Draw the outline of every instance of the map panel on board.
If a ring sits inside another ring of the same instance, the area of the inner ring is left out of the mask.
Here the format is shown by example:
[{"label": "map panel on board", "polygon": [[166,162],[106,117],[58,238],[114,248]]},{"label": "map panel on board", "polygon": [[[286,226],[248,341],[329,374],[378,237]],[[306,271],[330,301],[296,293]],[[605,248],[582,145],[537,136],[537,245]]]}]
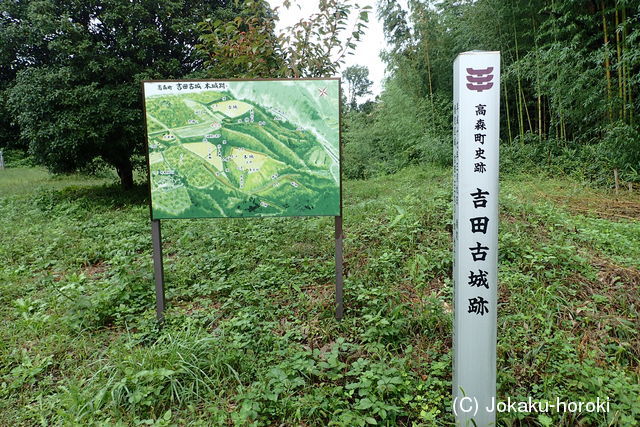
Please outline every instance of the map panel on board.
[{"label": "map panel on board", "polygon": [[181,218],[289,216],[340,216],[339,83],[339,79],[317,80],[291,80],[225,81],[158,81],[144,82],[152,219]]}]

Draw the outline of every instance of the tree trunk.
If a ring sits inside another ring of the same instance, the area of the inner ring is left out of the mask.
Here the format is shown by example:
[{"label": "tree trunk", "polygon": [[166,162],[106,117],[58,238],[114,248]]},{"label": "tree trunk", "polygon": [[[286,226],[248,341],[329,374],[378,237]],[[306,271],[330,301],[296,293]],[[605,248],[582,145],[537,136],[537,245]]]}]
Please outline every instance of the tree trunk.
[{"label": "tree trunk", "polygon": [[133,168],[129,159],[127,159],[115,165],[117,173],[120,179],[121,184],[123,189],[128,190],[133,188]]}]

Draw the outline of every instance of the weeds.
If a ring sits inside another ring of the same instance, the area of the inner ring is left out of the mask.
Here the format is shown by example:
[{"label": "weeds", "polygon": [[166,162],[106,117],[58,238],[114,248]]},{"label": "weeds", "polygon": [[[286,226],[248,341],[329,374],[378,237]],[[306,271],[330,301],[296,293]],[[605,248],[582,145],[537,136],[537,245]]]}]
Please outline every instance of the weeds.
[{"label": "weeds", "polygon": [[[163,330],[155,324],[150,232],[144,190],[121,194],[104,182],[73,176],[52,180],[35,169],[14,170],[0,178],[0,189],[9,188],[22,179],[24,184],[0,195],[0,408],[0,424],[217,425],[450,425],[451,343],[452,326],[450,170],[415,167],[384,178],[345,182],[345,320],[334,320],[332,218],[172,221],[163,222],[168,309]],[[498,319],[498,398],[586,400],[610,397],[610,414],[499,414],[499,422],[506,425],[636,425],[640,415],[639,346],[640,224],[627,218],[595,216],[573,207],[613,197],[575,182],[521,177],[504,177],[501,197],[499,310]],[[637,215],[632,195],[624,205],[624,216]]]}]

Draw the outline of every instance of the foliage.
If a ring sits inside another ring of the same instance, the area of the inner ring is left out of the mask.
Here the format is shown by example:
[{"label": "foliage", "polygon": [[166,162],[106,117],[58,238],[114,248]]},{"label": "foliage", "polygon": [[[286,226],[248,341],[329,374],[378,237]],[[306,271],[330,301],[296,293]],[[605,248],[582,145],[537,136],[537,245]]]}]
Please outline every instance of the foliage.
[{"label": "foliage", "polygon": [[139,83],[141,79],[182,77],[198,68],[201,62],[192,48],[196,41],[195,23],[208,16],[227,12],[224,1],[209,2],[167,1],[122,2],[114,0],[75,2],[43,1],[3,2],[0,11],[5,26],[0,31],[0,38],[9,42],[2,45],[2,60],[15,78],[8,76],[7,105],[12,121],[20,127],[20,136],[38,161],[54,172],[76,171],[98,157],[115,167],[125,188],[132,185],[132,167],[141,163],[143,148],[143,124]]},{"label": "foliage", "polygon": [[[265,0],[251,0],[243,2],[243,14],[230,20],[217,19],[208,19],[200,23],[201,34],[198,49],[207,59],[205,63],[207,75],[220,78],[244,77],[331,77],[336,73],[344,62],[344,58],[353,52],[366,27],[370,6],[360,7],[351,0],[324,0],[319,3],[319,11],[284,30],[279,34],[275,34],[275,24],[279,11],[271,8]],[[353,26],[349,29],[348,20],[352,13],[357,15]],[[290,9],[290,2],[284,2],[284,9]],[[342,39],[344,32],[348,32],[346,40]]]},{"label": "foliage", "polygon": [[[449,100],[452,92],[452,62],[460,52],[472,50],[501,51],[501,138],[506,156],[501,156],[510,168],[521,162],[520,170],[529,170],[532,166],[542,173],[551,166],[554,171],[569,171],[607,185],[612,183],[611,169],[618,168],[624,181],[637,181],[640,163],[637,157],[640,107],[637,81],[640,74],[640,28],[638,21],[640,10],[635,3],[621,0],[582,3],[574,1],[529,1],[507,2],[497,0],[461,1],[409,0],[404,8],[400,2],[387,0],[379,2],[379,11],[390,46],[384,57],[391,74],[381,105],[367,121],[374,128],[388,122],[388,111],[406,106],[406,99],[418,100],[415,108],[406,113],[412,119],[417,111],[430,113],[413,122],[405,134],[425,134],[431,139],[451,140],[451,125],[445,127],[432,117],[450,117],[451,109],[447,103],[437,103],[438,99]],[[402,150],[395,150],[396,155],[385,161],[391,171],[411,163]],[[358,147],[358,152],[376,151],[377,139],[371,138],[370,148]],[[361,137],[357,129],[351,139],[368,145],[366,137]],[[409,137],[418,148],[417,138]],[[437,153],[439,144],[432,144]],[[435,153],[429,157],[441,157]]]},{"label": "foliage", "polygon": [[1,149],[0,151],[2,151],[5,164],[5,168],[20,167],[32,167],[36,166],[36,164],[32,157],[31,157],[21,149]]},{"label": "foliage", "polygon": [[130,160],[134,153],[141,153],[140,135],[141,129],[139,103],[133,95],[136,85],[132,83],[99,87],[97,83],[81,84],[72,68],[41,67],[28,69],[19,73],[10,94],[9,102],[16,120],[20,125],[22,138],[29,141],[29,149],[38,163],[45,165],[53,172],[69,172],[77,169],[99,156],[116,168],[122,179],[123,184],[132,185],[132,165]]},{"label": "foliage", "polygon": [[199,42],[196,47],[205,59],[204,66],[207,71],[207,75],[213,78],[271,77],[280,76],[283,63],[282,59],[279,55],[277,39],[275,35],[276,11],[270,9],[269,4],[262,0],[251,0],[243,2],[242,13],[228,20],[208,18],[197,25],[200,33]]},{"label": "foliage", "polygon": [[[76,175],[50,177],[42,169],[10,167],[0,174],[0,425],[451,425],[451,227],[451,170],[438,165],[450,164],[450,62],[459,51],[480,48],[503,51],[503,167],[499,245],[498,398],[585,401],[610,398],[610,413],[500,413],[497,422],[506,425],[639,425],[639,367],[640,199],[636,193],[617,195],[585,185],[583,178],[600,179],[607,168],[619,168],[628,177],[637,177],[638,33],[635,4],[621,2],[502,2],[495,0],[429,2],[410,0],[408,11],[387,0],[379,3],[392,47],[386,55],[392,74],[379,102],[369,110],[351,111],[345,118],[345,174],[363,181],[344,181],[346,319],[334,320],[332,219],[326,218],[163,222],[168,307],[164,327],[156,325],[146,187],[140,185],[120,192],[111,179]],[[224,61],[187,52],[192,61],[153,58],[154,50],[136,50],[137,37],[164,43],[164,37],[130,24],[148,3],[108,3],[98,21],[91,19],[92,2],[3,2],[12,14],[0,13],[1,59],[11,63],[10,108],[43,121],[42,132],[54,142],[92,151],[105,132],[81,133],[86,120],[128,120],[136,111],[132,78],[155,77],[158,70],[178,77],[203,60],[214,78],[245,70],[251,76],[274,71],[284,76],[324,75],[338,66],[326,55],[317,60],[298,43],[327,29],[322,11],[315,26],[298,25],[288,41],[272,33],[271,13],[264,3],[251,2],[237,20],[230,14],[203,25],[202,52],[226,51]],[[89,38],[81,22],[122,29],[124,36]],[[178,14],[157,11],[153,19],[180,33],[187,21],[170,21]],[[98,103],[99,111],[79,107],[81,102],[94,102],[106,88],[118,112],[109,111],[107,102]],[[82,160],[51,151],[45,154],[71,168]],[[579,180],[550,178],[535,171],[573,173]],[[44,43],[21,44],[22,32]],[[47,124],[49,112],[64,120]],[[254,62],[253,48],[265,62]],[[6,19],[21,13],[25,21]]]},{"label": "foliage", "polygon": [[345,120],[344,143],[344,168],[346,176],[350,178],[364,178],[386,173],[394,173],[407,165],[428,162],[439,165],[447,165],[451,163],[452,149],[451,140],[445,136],[450,123],[449,117],[438,112],[451,106],[450,100],[437,96],[430,100],[418,97],[413,93],[404,91],[399,82],[391,80],[387,85],[378,102],[371,113],[364,112],[350,112]]},{"label": "foliage", "polygon": [[351,110],[355,110],[358,109],[358,98],[372,93],[370,89],[373,84],[373,82],[368,79],[369,71],[366,66],[354,65],[346,68],[343,74],[343,77],[348,86],[348,105]]},{"label": "foliage", "polygon": [[623,122],[618,121],[607,126],[602,145],[603,152],[599,153],[602,157],[606,158],[613,167],[621,169],[628,176],[635,174],[636,179],[640,168],[640,130]]}]

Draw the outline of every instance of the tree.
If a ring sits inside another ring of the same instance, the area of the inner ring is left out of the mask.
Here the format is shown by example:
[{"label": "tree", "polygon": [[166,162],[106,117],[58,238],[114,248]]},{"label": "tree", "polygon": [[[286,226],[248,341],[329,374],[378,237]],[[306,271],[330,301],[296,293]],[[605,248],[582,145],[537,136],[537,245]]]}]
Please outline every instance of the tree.
[{"label": "tree", "polygon": [[357,99],[365,95],[371,94],[371,87],[373,82],[368,79],[369,71],[366,66],[355,65],[347,67],[343,75],[348,85],[348,105],[351,110],[357,110],[358,106]]},{"label": "tree", "polygon": [[4,2],[0,14],[4,22],[11,22],[11,31],[0,32],[14,41],[9,52],[3,47],[3,70],[6,61],[13,65],[15,77],[8,90],[8,108],[13,120],[19,125],[21,138],[28,143],[29,149],[38,161],[54,172],[69,172],[85,166],[94,159],[99,158],[116,168],[123,187],[133,186],[133,167],[141,162],[144,145],[144,135],[140,86],[140,80],[156,78],[180,78],[200,68],[203,61],[195,50],[197,39],[196,23],[210,16],[220,16],[226,19],[234,13],[225,0],[141,0],[124,2],[119,0],[32,0],[24,2]]},{"label": "tree", "polygon": [[0,4],[0,143],[0,147],[16,147],[26,149],[19,137],[19,129],[13,122],[8,110],[7,101],[8,94],[7,90],[13,82],[18,71],[22,70],[29,66],[34,66],[42,63],[47,57],[47,43],[43,34],[38,34],[38,30],[43,28],[39,26],[25,31],[24,18],[28,12],[29,2],[3,1]]},{"label": "tree", "polygon": [[[389,128],[385,134],[388,140],[431,132],[431,142],[425,146],[423,158],[444,158],[436,153],[442,145],[433,141],[450,139],[451,121],[452,62],[459,53],[472,50],[497,50],[501,52],[501,136],[505,142],[517,141],[519,148],[512,151],[528,157],[532,164],[559,166],[567,171],[575,169],[576,164],[584,165],[586,175],[603,178],[604,161],[593,167],[593,153],[611,150],[612,167],[619,170],[627,180],[637,179],[637,135],[640,129],[637,119],[639,113],[640,79],[640,9],[636,3],[628,0],[551,1],[533,0],[505,2],[501,0],[380,0],[377,5],[389,46],[383,55],[389,74],[379,106],[374,110],[375,121],[366,124],[366,129],[376,129],[379,122]],[[399,121],[391,119],[400,110],[400,120],[419,111],[421,115],[405,126],[395,126]],[[390,165],[404,155],[405,151],[394,149],[395,159],[384,159]],[[376,144],[376,138],[362,138],[361,143]],[[418,137],[410,145],[417,147],[421,145]],[[408,99],[413,108],[406,109]]]},{"label": "tree", "polygon": [[199,42],[196,46],[204,59],[204,68],[208,76],[213,78],[246,77],[278,77],[283,66],[283,61],[277,50],[277,41],[275,33],[275,23],[278,17],[266,1],[258,0],[248,0],[242,5],[242,9],[239,15],[229,20],[208,18],[197,25],[200,32]]},{"label": "tree", "polygon": [[[200,24],[201,36],[198,48],[207,58],[205,64],[208,76],[215,77],[324,77],[334,75],[344,62],[344,58],[353,52],[357,42],[364,32],[368,18],[370,7],[360,7],[349,0],[323,0],[319,2],[319,12],[287,28],[279,34],[275,34],[275,24],[277,20],[279,8],[272,9],[265,0],[245,0],[242,5],[243,11],[240,15],[232,19],[207,19]],[[348,19],[354,11],[357,17],[352,27],[348,29]],[[349,35],[344,42],[341,37],[346,30]],[[291,3],[285,0],[284,7],[289,8]]]}]

